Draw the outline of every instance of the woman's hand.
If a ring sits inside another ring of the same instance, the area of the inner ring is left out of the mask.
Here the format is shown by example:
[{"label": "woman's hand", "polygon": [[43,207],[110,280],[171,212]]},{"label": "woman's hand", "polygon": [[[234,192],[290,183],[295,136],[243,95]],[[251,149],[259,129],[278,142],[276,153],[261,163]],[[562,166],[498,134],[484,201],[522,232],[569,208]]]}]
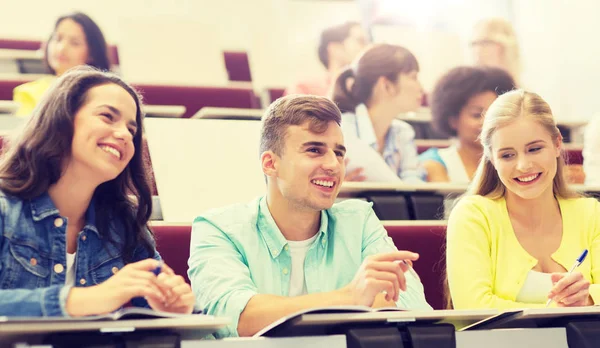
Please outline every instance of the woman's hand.
[{"label": "woman's hand", "polygon": [[190,285],[186,283],[183,277],[175,274],[171,268],[165,264],[162,265],[162,272],[157,276],[158,285],[163,293],[167,295],[164,301],[159,300],[155,297],[148,297],[147,300],[151,308],[161,311],[184,314],[190,314],[194,310],[195,298]]},{"label": "woman's hand", "polygon": [[550,276],[554,285],[548,296],[556,302],[559,307],[570,307],[594,305],[589,293],[590,282],[579,272],[574,272],[570,274],[566,273],[555,273]]},{"label": "woman's hand", "polygon": [[129,264],[125,266],[114,275],[101,284],[85,288],[79,287],[73,287],[70,292],[66,302],[66,311],[72,316],[81,316],[102,314],[109,313],[121,307],[135,297],[144,297],[150,302],[166,302],[168,298],[160,285],[158,278],[152,271],[158,266],[160,262],[154,259],[147,259],[141,261]]}]

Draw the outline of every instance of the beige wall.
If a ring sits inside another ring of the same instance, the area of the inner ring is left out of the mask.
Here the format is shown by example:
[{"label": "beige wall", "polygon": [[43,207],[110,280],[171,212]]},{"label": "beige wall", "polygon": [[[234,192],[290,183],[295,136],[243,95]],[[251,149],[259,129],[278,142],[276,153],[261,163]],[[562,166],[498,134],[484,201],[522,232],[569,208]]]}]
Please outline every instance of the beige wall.
[{"label": "beige wall", "polygon": [[[353,2],[335,1],[330,2],[271,0],[111,0],[96,1],[86,0],[21,1],[17,0],[0,0],[0,37],[46,39],[57,16],[71,10],[81,10],[92,16],[103,29],[109,42],[118,43],[126,41],[128,48],[120,47],[124,66],[130,65],[129,77],[133,79],[158,79],[170,76],[179,83],[186,79],[182,64],[180,73],[173,73],[183,52],[176,52],[184,36],[187,41],[198,42],[194,52],[185,51],[199,61],[214,61],[215,53],[222,49],[234,49],[249,50],[252,60],[266,63],[275,72],[269,76],[254,76],[258,85],[284,85],[300,77],[314,75],[321,70],[314,48],[320,30],[328,20],[337,21],[358,16]],[[549,101],[560,119],[586,119],[600,108],[595,86],[600,79],[600,66],[595,62],[600,54],[600,44],[596,36],[600,31],[600,23],[596,17],[600,10],[600,2],[593,0],[578,0],[574,2],[559,0],[495,1],[460,0],[447,2],[448,8],[442,11],[456,46],[460,45],[463,52],[455,52],[451,61],[468,63],[466,37],[474,22],[481,17],[499,15],[514,20],[520,42],[522,58],[522,85],[539,93]],[[144,33],[160,30],[162,39],[170,50],[161,50],[160,42],[153,45],[155,62],[163,62],[160,67],[153,65],[152,74],[143,75],[149,69],[135,62],[143,62],[147,57],[149,41]],[[427,57],[426,66],[434,66],[438,71],[423,72],[429,90],[445,66],[442,57]],[[211,81],[217,78],[199,70],[188,76],[189,83],[196,83],[205,75]],[[137,26],[137,33],[123,34],[123,29],[136,22],[143,23]],[[306,5],[319,7],[325,11],[312,11],[299,8]],[[178,26],[160,25],[164,21],[182,24]],[[154,25],[151,18],[161,18]],[[128,77],[128,70],[123,70],[124,76]]]}]

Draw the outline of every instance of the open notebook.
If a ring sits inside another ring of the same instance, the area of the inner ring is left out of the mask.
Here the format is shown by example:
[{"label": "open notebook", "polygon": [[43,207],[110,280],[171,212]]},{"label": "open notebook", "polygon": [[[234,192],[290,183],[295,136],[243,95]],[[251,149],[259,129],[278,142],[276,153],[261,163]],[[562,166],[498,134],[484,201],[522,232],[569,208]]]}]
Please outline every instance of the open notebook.
[{"label": "open notebook", "polygon": [[0,316],[0,323],[13,322],[42,322],[51,321],[55,322],[60,321],[94,321],[127,320],[154,319],[165,318],[179,318],[183,319],[188,318],[209,317],[201,314],[178,314],[167,312],[156,311],[148,308],[134,307],[127,307],[108,314],[79,317],[14,317]]}]

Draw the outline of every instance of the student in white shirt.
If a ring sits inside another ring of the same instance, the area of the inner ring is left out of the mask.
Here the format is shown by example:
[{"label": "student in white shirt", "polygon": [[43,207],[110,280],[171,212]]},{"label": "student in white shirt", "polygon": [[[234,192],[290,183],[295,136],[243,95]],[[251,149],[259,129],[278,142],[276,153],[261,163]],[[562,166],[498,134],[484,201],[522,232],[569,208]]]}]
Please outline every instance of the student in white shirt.
[{"label": "student in white shirt", "polygon": [[[342,111],[342,129],[346,139],[358,138],[368,144],[380,154],[391,169],[405,182],[421,182],[424,178],[424,172],[419,165],[416,147],[414,143],[415,131],[409,124],[396,118],[402,113],[414,112],[420,107],[423,96],[423,89],[418,79],[419,65],[413,54],[403,47],[386,44],[378,44],[372,46],[357,58],[354,63],[339,75],[335,83],[332,99]],[[348,153],[348,159],[352,163],[352,153]]]}]

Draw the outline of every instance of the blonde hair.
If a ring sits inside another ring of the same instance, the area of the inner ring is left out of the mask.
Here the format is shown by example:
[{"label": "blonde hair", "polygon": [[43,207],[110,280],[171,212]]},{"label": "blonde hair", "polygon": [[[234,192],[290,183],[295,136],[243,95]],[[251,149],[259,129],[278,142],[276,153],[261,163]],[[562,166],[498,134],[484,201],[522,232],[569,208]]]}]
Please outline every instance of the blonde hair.
[{"label": "blonde hair", "polygon": [[501,18],[487,18],[476,23],[473,29],[473,36],[471,42],[487,40],[500,44],[504,49],[505,68],[511,75],[516,82],[519,83],[521,70],[519,47],[515,32],[511,23],[505,19]]},{"label": "blonde hair", "polygon": [[[484,152],[472,181],[465,195],[479,195],[488,197],[492,199],[496,199],[505,196],[506,188],[499,178],[495,168],[492,163],[491,139],[496,130],[513,122],[520,118],[528,118],[537,122],[546,129],[555,143],[563,139],[557,127],[549,105],[537,94],[521,90],[514,90],[500,96],[494,101],[485,114],[480,139]],[[562,153],[557,159],[557,171],[553,180],[553,189],[554,195],[560,198],[575,198],[581,196],[568,187],[563,169],[566,164]]]}]

